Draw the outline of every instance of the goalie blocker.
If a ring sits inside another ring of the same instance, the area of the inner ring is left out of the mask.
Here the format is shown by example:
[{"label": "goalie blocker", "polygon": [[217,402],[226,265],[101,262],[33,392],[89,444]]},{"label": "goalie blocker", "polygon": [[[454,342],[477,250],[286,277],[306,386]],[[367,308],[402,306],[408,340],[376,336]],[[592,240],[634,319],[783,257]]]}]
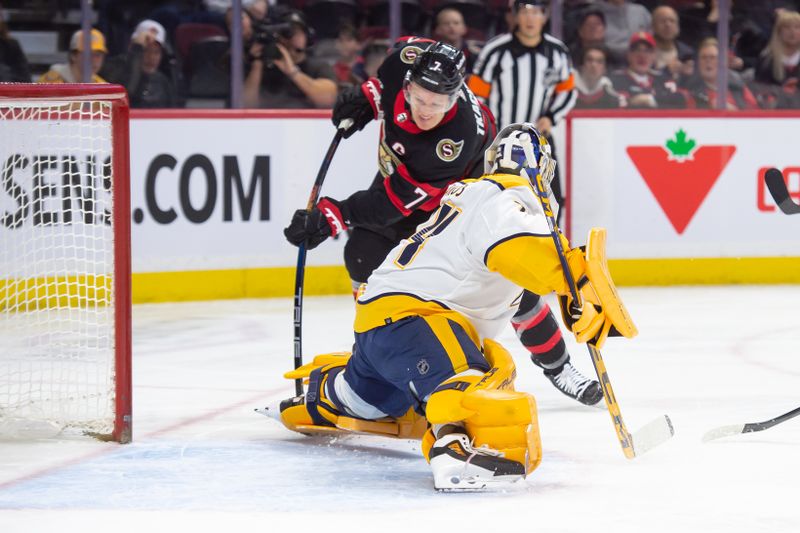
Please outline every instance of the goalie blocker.
[{"label": "goalie blocker", "polygon": [[569,294],[559,296],[559,302],[564,322],[567,328],[572,332],[579,343],[586,343],[593,340],[596,347],[600,350],[608,336],[622,336],[628,338],[636,337],[638,331],[618,293],[608,268],[606,252],[606,240],[607,232],[605,228],[593,228],[588,235],[587,246],[570,250],[565,254],[583,301],[575,303]]}]

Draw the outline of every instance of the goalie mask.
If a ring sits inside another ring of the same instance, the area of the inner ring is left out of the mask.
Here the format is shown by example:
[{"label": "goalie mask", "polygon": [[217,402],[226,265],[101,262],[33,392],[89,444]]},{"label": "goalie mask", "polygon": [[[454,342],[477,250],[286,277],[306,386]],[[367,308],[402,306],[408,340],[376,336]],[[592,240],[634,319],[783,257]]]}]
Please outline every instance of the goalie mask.
[{"label": "goalie mask", "polygon": [[484,166],[484,174],[504,173],[518,175],[535,180],[537,174],[541,174],[542,182],[549,191],[550,183],[554,177],[556,162],[552,157],[551,148],[545,137],[530,123],[518,123],[507,126],[501,130],[485,153]]}]

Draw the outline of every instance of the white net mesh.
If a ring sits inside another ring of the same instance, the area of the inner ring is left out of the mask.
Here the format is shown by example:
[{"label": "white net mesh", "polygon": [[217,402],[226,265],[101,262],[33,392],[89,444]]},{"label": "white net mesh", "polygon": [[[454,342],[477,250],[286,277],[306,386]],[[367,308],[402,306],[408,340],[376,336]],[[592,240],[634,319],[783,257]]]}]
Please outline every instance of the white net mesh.
[{"label": "white net mesh", "polygon": [[110,102],[0,101],[0,283],[0,437],[15,437],[76,430],[110,434],[114,420],[114,234],[112,226],[112,131]]}]

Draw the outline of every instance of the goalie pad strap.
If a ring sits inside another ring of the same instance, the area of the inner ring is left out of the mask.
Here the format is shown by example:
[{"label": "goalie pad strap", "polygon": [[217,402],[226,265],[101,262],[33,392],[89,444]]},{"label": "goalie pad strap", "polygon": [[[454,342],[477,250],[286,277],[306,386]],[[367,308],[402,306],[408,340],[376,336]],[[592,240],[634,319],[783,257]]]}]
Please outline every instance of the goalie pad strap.
[{"label": "goalie pad strap", "polygon": [[462,392],[466,390],[471,384],[470,382],[462,381],[458,381],[446,382],[438,387],[435,392],[439,392],[447,390],[456,390]]},{"label": "goalie pad strap", "polygon": [[306,408],[315,425],[322,426],[330,426],[334,424],[320,413],[320,408],[324,409],[336,416],[343,414],[336,408],[336,404],[328,400],[328,405],[322,403],[326,393],[326,386],[329,380],[334,379],[345,367],[338,367],[323,372],[324,368],[318,368],[310,373],[308,389],[305,400]]}]

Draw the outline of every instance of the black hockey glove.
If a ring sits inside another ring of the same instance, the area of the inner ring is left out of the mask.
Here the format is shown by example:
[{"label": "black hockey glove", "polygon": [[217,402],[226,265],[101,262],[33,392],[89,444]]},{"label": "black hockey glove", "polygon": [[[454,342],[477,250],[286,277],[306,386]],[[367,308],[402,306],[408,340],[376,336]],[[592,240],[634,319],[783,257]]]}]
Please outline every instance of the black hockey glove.
[{"label": "black hockey glove", "polygon": [[334,236],[346,229],[346,223],[342,213],[342,205],[337,201],[324,196],[317,205],[309,212],[304,209],[298,210],[294,213],[291,223],[284,229],[284,235],[291,244],[298,246],[303,242],[307,242],[307,249],[313,249],[330,236]]},{"label": "black hockey glove", "polygon": [[361,130],[371,121],[376,117],[373,105],[363,92],[361,86],[356,86],[342,90],[337,97],[332,114],[332,120],[335,126],[339,125],[341,121],[348,118],[353,120],[354,124],[343,132],[343,138],[348,138],[354,133]]}]

